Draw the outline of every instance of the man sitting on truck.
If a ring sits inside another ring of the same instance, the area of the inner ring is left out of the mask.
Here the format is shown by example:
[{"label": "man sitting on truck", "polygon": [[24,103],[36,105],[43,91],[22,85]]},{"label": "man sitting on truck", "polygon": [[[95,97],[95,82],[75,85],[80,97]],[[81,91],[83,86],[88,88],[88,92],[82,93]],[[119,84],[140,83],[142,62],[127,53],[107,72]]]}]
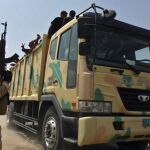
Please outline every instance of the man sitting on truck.
[{"label": "man sitting on truck", "polygon": [[30,40],[28,47],[29,45],[29,49],[25,48],[25,44],[22,43],[21,47],[23,52],[26,54],[28,54],[32,52],[35,47],[39,44],[39,39],[40,41],[41,37],[38,33],[37,36],[37,38],[31,41]]},{"label": "man sitting on truck", "polygon": [[37,46],[41,37],[38,33],[37,35],[37,38],[29,42],[29,46],[31,51]]},{"label": "man sitting on truck", "polygon": [[66,17],[63,22],[63,26],[64,25],[73,19],[74,19],[74,18],[76,14],[77,13],[73,10],[72,9],[69,13],[69,17]]},{"label": "man sitting on truck", "polygon": [[62,12],[61,10],[60,17],[57,17],[52,21],[48,31],[48,36],[49,38],[62,27],[64,19],[67,17],[67,12],[63,10]]}]

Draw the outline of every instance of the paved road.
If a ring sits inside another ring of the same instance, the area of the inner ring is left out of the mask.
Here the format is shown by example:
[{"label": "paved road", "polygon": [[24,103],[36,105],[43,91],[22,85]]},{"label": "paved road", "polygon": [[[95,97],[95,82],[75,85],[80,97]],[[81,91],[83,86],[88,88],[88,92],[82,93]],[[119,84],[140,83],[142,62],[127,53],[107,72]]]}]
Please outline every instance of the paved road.
[{"label": "paved road", "polygon": [[42,148],[35,136],[35,135],[32,134],[28,132],[23,131],[25,130],[19,129],[18,128],[11,130],[13,129],[7,129],[6,124],[6,116],[0,116],[0,124],[2,128],[2,143],[3,147],[2,150],[42,150]]}]

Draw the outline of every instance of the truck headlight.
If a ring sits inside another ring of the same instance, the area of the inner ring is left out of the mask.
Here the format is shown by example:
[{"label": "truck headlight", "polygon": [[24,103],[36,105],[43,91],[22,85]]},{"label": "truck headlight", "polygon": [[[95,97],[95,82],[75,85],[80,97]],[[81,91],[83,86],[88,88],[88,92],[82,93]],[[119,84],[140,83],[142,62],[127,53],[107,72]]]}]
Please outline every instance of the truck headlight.
[{"label": "truck headlight", "polygon": [[107,101],[92,101],[84,100],[80,100],[79,103],[79,111],[82,112],[86,112],[101,113],[111,113],[112,111],[112,103]]}]

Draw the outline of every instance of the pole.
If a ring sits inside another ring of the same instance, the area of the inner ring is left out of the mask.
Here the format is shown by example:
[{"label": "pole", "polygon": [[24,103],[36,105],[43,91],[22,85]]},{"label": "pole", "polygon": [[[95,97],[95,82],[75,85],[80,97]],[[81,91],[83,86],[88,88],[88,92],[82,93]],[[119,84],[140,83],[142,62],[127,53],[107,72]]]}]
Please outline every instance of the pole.
[{"label": "pole", "polygon": [[4,31],[1,35],[0,44],[0,76],[3,76],[3,74],[5,70],[5,50],[6,40],[7,26],[7,22],[3,23],[1,23],[4,27]]}]

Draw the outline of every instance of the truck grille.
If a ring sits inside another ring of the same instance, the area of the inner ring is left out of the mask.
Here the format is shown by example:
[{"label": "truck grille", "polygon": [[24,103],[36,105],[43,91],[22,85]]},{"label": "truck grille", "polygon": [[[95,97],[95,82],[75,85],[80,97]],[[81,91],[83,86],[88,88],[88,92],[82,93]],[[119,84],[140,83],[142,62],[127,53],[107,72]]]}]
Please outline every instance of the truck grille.
[{"label": "truck grille", "polygon": [[128,111],[150,111],[150,90],[133,89],[124,88],[118,88],[118,91],[122,101],[125,107]]}]

